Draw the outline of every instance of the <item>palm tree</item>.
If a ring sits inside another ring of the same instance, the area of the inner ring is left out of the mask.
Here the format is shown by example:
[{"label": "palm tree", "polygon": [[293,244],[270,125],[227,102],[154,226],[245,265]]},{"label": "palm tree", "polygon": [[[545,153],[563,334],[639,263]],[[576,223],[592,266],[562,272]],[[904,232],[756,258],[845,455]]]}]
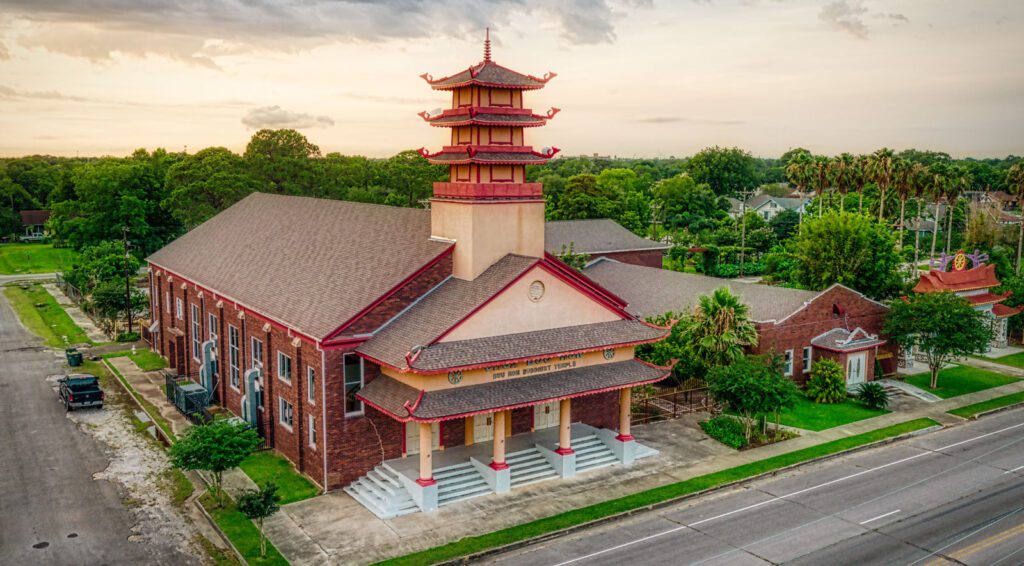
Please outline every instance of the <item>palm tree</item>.
[{"label": "palm tree", "polygon": [[944,195],[948,172],[948,165],[943,162],[935,162],[929,169],[930,182],[928,187],[930,195],[933,197],[935,208],[933,215],[933,231],[930,255],[930,260],[934,259],[937,237],[937,229],[939,221],[939,209],[941,200]]},{"label": "palm tree", "polygon": [[948,210],[947,235],[946,249],[945,254],[948,255],[951,253],[951,240],[953,215],[958,200],[964,189],[969,183],[968,173],[964,167],[959,165],[952,165],[949,169],[950,173],[947,178],[947,182],[944,191],[946,198]]},{"label": "palm tree", "polygon": [[826,156],[814,156],[811,171],[813,174],[814,182],[819,201],[819,218],[823,213],[824,195],[828,185],[829,179],[829,165],[830,159]]},{"label": "palm tree", "polygon": [[[801,199],[810,179],[810,168],[813,164],[813,160],[809,152],[801,151],[793,155],[786,167],[785,172],[790,183],[794,185],[801,196]],[[802,211],[799,218],[802,224]]]},{"label": "palm tree", "polygon": [[854,164],[855,157],[851,154],[845,152],[830,161],[831,176],[836,188],[840,195],[840,212],[844,211],[845,196],[849,190],[850,182],[850,172]]},{"label": "palm tree", "polygon": [[880,191],[879,200],[879,221],[883,221],[886,192],[889,187],[892,180],[893,172],[894,154],[893,150],[886,148],[882,148],[873,153],[868,159],[868,177],[878,185]]},{"label": "palm tree", "polygon": [[852,167],[849,169],[849,173],[851,184],[859,194],[858,213],[863,213],[863,207],[864,188],[867,180],[865,176],[867,157],[860,155],[854,158]]},{"label": "palm tree", "polygon": [[1024,203],[1024,166],[1021,162],[1017,162],[1009,169],[1007,178],[1009,186],[1013,189],[1017,196],[1018,204],[1021,211],[1022,218],[1019,222],[1019,227],[1018,242],[1015,269],[1015,274],[1020,275],[1022,242],[1024,244],[1024,206],[1021,205]]},{"label": "palm tree", "polygon": [[903,158],[898,157],[893,160],[893,186],[899,198],[900,204],[899,231],[898,247],[902,250],[903,244],[905,213],[906,202],[910,195],[913,189],[912,182],[912,174],[913,170],[910,162]]},{"label": "palm tree", "polygon": [[725,286],[715,290],[712,294],[700,296],[698,304],[685,322],[682,339],[689,351],[708,367],[724,366],[744,357],[745,352],[744,348],[757,345],[758,337],[755,325],[749,317],[749,308]]},{"label": "palm tree", "polygon": [[920,231],[922,220],[922,211],[924,198],[929,186],[930,180],[928,168],[919,163],[914,163],[910,178],[913,191],[917,205],[917,225],[915,231],[915,247],[913,269],[914,278],[917,274],[919,258],[920,236]]}]

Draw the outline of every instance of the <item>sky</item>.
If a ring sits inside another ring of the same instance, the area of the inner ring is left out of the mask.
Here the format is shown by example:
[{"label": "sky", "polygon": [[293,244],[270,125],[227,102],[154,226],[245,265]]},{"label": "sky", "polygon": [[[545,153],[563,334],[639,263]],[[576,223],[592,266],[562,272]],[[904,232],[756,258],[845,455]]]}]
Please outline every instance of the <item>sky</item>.
[{"label": "sky", "polygon": [[528,142],[536,147],[557,146],[567,155],[594,154],[633,157],[688,156],[707,146],[738,146],[758,156],[774,157],[796,146],[824,154],[869,152],[880,147],[931,149],[962,157],[1000,157],[1024,151],[1024,1],[1012,0],[355,0],[3,0],[0,4],[0,155],[126,155],[137,148],[195,151],[219,145],[241,152],[256,129],[291,127],[301,131],[324,152],[384,157],[412,147],[441,148],[445,132],[427,126],[415,113],[448,106],[448,96],[431,90],[419,75],[448,76],[481,60],[484,28],[491,27],[494,61],[526,74],[558,73],[543,90],[527,93],[527,105],[541,112],[553,106],[563,109],[546,127],[528,131]]}]

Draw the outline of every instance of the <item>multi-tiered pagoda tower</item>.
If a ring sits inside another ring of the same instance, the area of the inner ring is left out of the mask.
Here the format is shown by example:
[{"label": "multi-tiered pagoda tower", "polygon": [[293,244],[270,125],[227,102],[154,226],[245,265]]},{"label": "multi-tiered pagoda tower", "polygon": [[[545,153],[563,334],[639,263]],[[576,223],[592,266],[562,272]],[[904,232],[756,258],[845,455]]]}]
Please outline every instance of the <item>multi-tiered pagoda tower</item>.
[{"label": "multi-tiered pagoda tower", "polygon": [[437,238],[455,241],[454,274],[457,278],[472,280],[499,259],[510,253],[532,257],[544,257],[544,203],[541,183],[526,183],[525,166],[546,163],[559,149],[552,147],[537,151],[525,141],[524,129],[545,125],[560,109],[552,108],[542,116],[524,107],[524,91],[543,88],[555,74],[549,72],[540,78],[516,72],[491,61],[489,32],[481,62],[451,76],[435,79],[428,74],[421,75],[434,90],[451,91],[451,107],[438,114],[420,113],[421,117],[433,126],[451,129],[450,143],[434,154],[420,148],[420,153],[433,164],[449,165],[450,171],[449,181],[434,183],[432,205],[432,235]]}]

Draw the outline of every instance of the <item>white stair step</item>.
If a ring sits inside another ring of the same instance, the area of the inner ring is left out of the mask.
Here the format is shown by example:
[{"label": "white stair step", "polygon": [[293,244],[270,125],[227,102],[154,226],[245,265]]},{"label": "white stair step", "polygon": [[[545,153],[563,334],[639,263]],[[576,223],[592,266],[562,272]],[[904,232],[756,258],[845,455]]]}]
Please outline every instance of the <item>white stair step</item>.
[{"label": "white stair step", "polygon": [[486,484],[486,481],[478,475],[475,477],[469,477],[457,481],[443,482],[438,482],[438,489],[439,493],[456,491],[457,490],[467,488],[481,484]]},{"label": "white stair step", "polygon": [[548,469],[535,471],[533,473],[511,478],[511,485],[517,487],[529,483],[546,479],[557,477],[557,473],[554,469],[549,467]]},{"label": "white stair step", "polygon": [[514,466],[511,467],[511,477],[514,478],[520,475],[527,474],[546,469],[553,469],[548,461],[543,459],[538,462],[532,462],[526,465]]},{"label": "white stair step", "polygon": [[443,479],[453,478],[470,474],[477,474],[476,469],[470,464],[469,464],[455,468],[449,468],[442,470],[434,470],[433,475],[434,479],[439,481]]},{"label": "white stair step", "polygon": [[394,495],[396,491],[393,485],[385,479],[381,478],[376,472],[376,470],[371,470],[364,478],[386,492],[390,495]]},{"label": "white stair step", "polygon": [[438,498],[438,505],[448,504],[478,496],[488,494],[492,492],[490,488],[485,484],[482,486],[472,490],[461,491],[456,494],[447,495],[442,498],[440,492]]}]

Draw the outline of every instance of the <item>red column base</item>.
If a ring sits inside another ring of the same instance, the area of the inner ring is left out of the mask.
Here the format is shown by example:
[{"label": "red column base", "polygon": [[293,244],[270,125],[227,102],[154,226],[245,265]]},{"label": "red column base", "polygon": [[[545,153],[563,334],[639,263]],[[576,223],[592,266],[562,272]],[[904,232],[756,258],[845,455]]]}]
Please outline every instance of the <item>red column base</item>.
[{"label": "red column base", "polygon": [[431,478],[420,478],[414,481],[418,484],[422,486],[427,487],[433,485],[437,483],[435,479]]},{"label": "red column base", "polygon": [[556,454],[563,455],[568,455],[573,454],[576,452],[571,448],[558,448],[555,452]]},{"label": "red column base", "polygon": [[492,468],[497,471],[504,470],[509,468],[508,464],[504,462],[499,463],[497,462],[493,462],[488,465]]},{"label": "red column base", "polygon": [[616,435],[615,439],[622,442],[627,442],[635,440],[633,436],[631,435],[623,435],[621,434],[617,436]]}]

